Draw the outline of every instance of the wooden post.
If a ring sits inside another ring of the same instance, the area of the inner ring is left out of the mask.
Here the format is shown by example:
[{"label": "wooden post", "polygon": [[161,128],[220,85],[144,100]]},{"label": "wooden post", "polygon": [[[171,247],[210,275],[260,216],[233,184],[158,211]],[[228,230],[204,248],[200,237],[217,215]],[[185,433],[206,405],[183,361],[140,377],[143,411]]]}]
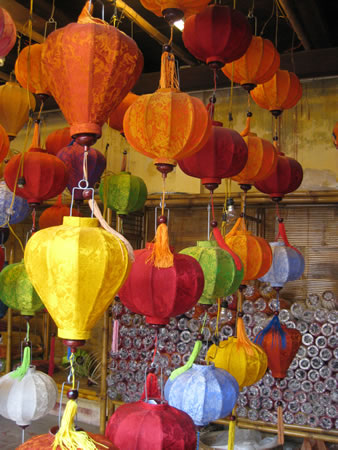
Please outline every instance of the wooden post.
[{"label": "wooden post", "polygon": [[43,313],[43,346],[44,344],[43,358],[44,360],[48,360],[49,354],[49,345],[50,325],[50,316],[48,312],[44,312],[46,313]]},{"label": "wooden post", "polygon": [[[6,358],[6,373],[9,373],[11,370],[11,358],[12,336],[12,309],[8,307],[7,316],[7,337]],[[9,264],[12,264],[14,261],[14,251],[13,246],[11,246],[10,251]]]}]

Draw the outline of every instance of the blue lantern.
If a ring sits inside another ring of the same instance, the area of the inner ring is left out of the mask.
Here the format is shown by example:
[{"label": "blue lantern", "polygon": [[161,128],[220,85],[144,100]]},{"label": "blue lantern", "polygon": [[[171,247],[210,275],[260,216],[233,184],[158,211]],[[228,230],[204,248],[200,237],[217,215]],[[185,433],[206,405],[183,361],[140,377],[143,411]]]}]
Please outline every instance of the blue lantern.
[{"label": "blue lantern", "polygon": [[191,368],[179,375],[173,381],[169,378],[165,386],[165,397],[169,404],[187,413],[192,419],[196,426],[205,426],[210,422],[227,416],[231,413],[236,403],[239,393],[239,387],[237,382],[234,377],[224,370],[216,368],[214,365],[201,365],[193,364]]},{"label": "blue lantern", "polygon": [[8,224],[8,223],[13,224],[19,223],[25,219],[29,213],[30,209],[28,204],[26,200],[20,197],[15,196],[12,208],[10,208],[12,203],[13,193],[9,189],[4,181],[0,181],[0,226],[4,226]]}]

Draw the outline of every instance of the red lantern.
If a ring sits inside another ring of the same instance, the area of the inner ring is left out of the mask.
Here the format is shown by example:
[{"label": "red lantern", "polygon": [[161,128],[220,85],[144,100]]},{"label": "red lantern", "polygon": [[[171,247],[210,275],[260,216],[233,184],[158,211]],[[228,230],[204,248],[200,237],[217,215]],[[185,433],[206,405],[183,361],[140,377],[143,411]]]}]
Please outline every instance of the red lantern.
[{"label": "red lantern", "polygon": [[216,69],[223,67],[225,63],[231,62],[239,58],[245,53],[249,46],[252,38],[252,35],[249,24],[245,16],[240,12],[227,6],[217,5],[208,5],[201,13],[191,16],[186,19],[182,36],[185,47],[197,58],[207,63],[211,68]]},{"label": "red lantern", "polygon": [[[35,436],[28,440],[24,443],[17,447],[18,450],[53,450],[54,440],[55,436],[50,432],[49,434],[45,434],[37,436]],[[108,439],[101,435],[88,432],[87,434],[92,440],[98,444],[97,449],[113,450],[117,450],[117,447],[111,443]],[[86,450],[84,447],[78,450]],[[60,449],[59,445],[57,449]]]},{"label": "red lantern", "polygon": [[16,41],[16,27],[9,13],[4,8],[0,8],[0,58],[4,58],[10,51],[13,47]]},{"label": "red lantern", "polygon": [[[65,189],[68,178],[68,172],[64,163],[56,157],[48,154],[43,150],[35,148],[24,154],[20,154],[12,157],[6,166],[4,173],[5,182],[9,188],[13,191],[16,183],[16,195],[24,198],[33,206],[41,203],[45,200],[52,198],[59,194]],[[22,163],[22,177],[20,174],[20,163]],[[23,164],[21,158],[24,158]]]},{"label": "red lantern", "polygon": [[295,191],[301,185],[303,177],[303,172],[301,164],[293,158],[286,156],[281,152],[278,153],[277,165],[275,169],[268,177],[261,181],[255,183],[255,187],[260,191],[270,196],[275,201],[281,201],[284,195]]},{"label": "red lantern", "polygon": [[167,450],[171,449],[180,450],[196,450],[196,433],[194,423],[188,414],[168,405],[167,403],[153,404],[142,401],[121,405],[111,417],[107,425],[106,432],[106,436],[119,448],[125,450]]},{"label": "red lantern", "polygon": [[211,135],[206,144],[198,152],[191,156],[179,161],[179,165],[183,172],[190,176],[201,178],[203,185],[213,192],[221,182],[221,179],[231,177],[240,173],[246,164],[248,157],[248,149],[246,144],[240,134],[233,130],[224,128],[222,123],[214,121]]},{"label": "red lantern", "polygon": [[70,143],[72,139],[70,133],[70,127],[64,127],[66,128],[59,129],[54,131],[48,135],[45,143],[46,149],[46,151],[50,154],[57,155],[58,151],[70,144]]},{"label": "red lantern", "polygon": [[150,260],[152,255],[152,244],[148,243],[145,249],[135,250],[135,259],[129,275],[119,294],[122,303],[133,312],[146,316],[146,322],[152,324],[159,324],[164,325],[169,322],[169,318],[182,314],[192,308],[197,302],[202,294],[204,287],[204,277],[203,272],[198,262],[190,256],[179,254],[174,254],[172,267],[162,268],[155,267]]},{"label": "red lantern", "polygon": [[[39,219],[39,228],[42,229],[54,226],[59,226],[63,224],[63,216],[70,216],[70,207],[66,205],[62,204],[61,194],[59,196],[57,202],[52,206],[44,210]],[[76,209],[72,209],[72,216],[79,216],[81,215]]]}]

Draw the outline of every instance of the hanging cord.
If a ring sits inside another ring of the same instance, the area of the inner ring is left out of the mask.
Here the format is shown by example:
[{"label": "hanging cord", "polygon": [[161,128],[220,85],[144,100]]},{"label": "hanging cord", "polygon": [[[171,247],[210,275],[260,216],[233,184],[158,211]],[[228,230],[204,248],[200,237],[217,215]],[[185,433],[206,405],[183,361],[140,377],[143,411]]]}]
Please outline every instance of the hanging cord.
[{"label": "hanging cord", "polygon": [[249,20],[254,19],[254,35],[257,36],[257,18],[254,14],[255,4],[255,0],[253,0],[251,8],[249,9],[247,17]]},{"label": "hanging cord", "polygon": [[219,297],[217,300],[218,304],[217,315],[216,323],[215,336],[218,337],[219,335],[219,322],[221,307],[221,300]]},{"label": "hanging cord", "polygon": [[260,33],[260,36],[263,36],[264,32],[266,27],[273,17],[275,12],[275,8],[276,4],[275,5],[275,0],[273,0],[272,10],[270,15],[266,22],[264,23]]},{"label": "hanging cord", "polygon": [[52,8],[50,17],[47,22],[46,20],[44,32],[44,42],[47,36],[47,32],[49,24],[50,25],[54,26],[54,30],[56,30],[57,26],[57,23],[54,18],[55,8],[55,0],[53,0],[52,3]]},{"label": "hanging cord", "polygon": [[233,116],[232,112],[233,104],[233,99],[234,81],[234,62],[232,62],[232,68],[231,73],[232,71],[231,79],[231,83],[229,100],[228,119],[228,127],[232,129],[233,127]]},{"label": "hanging cord", "polygon": [[[278,32],[279,18],[278,9],[276,6],[275,11],[276,18],[275,31],[275,47],[277,50],[278,42]],[[277,2],[276,3],[277,5]]]}]

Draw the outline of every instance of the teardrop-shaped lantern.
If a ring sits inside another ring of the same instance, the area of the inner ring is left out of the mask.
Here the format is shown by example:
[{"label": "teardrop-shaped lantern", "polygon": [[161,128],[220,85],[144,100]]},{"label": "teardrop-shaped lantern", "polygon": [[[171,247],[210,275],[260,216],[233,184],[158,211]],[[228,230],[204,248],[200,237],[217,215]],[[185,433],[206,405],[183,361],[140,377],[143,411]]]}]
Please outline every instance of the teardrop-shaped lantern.
[{"label": "teardrop-shaped lantern", "polygon": [[223,73],[230,79],[239,84],[248,91],[256,87],[256,85],[264,83],[271,79],[279,68],[280,64],[280,57],[278,52],[271,41],[258,36],[253,36],[250,44],[244,55],[232,63],[230,63],[225,65],[222,69]]},{"label": "teardrop-shaped lantern", "polygon": [[[18,446],[16,450],[52,450],[53,448],[55,436],[52,434],[53,428],[49,433],[32,437],[24,443]],[[88,432],[87,434],[91,440],[98,444],[96,448],[100,449],[111,450],[119,450],[111,442],[110,440],[101,435]]]},{"label": "teardrop-shaped lantern", "polygon": [[235,292],[241,283],[243,278],[243,267],[238,269],[233,258],[229,253],[218,246],[217,242],[213,241],[198,241],[196,247],[191,247],[181,250],[180,254],[189,255],[198,261],[204,273],[204,289],[198,303],[207,304],[211,304],[216,302],[217,298],[226,296]]},{"label": "teardrop-shaped lantern", "polygon": [[142,178],[136,176],[127,171],[123,171],[115,175],[106,176],[102,182],[101,180],[99,192],[102,203],[106,199],[107,203],[107,207],[115,211],[119,215],[127,215],[132,212],[141,210],[144,206],[148,194],[146,185]]},{"label": "teardrop-shaped lantern", "polygon": [[223,128],[222,123],[213,121],[211,134],[207,142],[199,151],[192,155],[179,161],[179,166],[183,172],[190,176],[197,178],[201,178],[202,183],[208,189],[212,191],[217,188],[223,178],[231,177],[242,171],[247,161],[248,155],[248,149],[246,144],[240,134],[231,129]]},{"label": "teardrop-shaped lantern", "polygon": [[33,316],[35,312],[39,311],[44,307],[28,276],[23,261],[20,262],[7,265],[0,273],[0,298],[10,308],[20,311],[21,315],[28,316]]},{"label": "teardrop-shaped lantern", "polygon": [[94,218],[70,217],[64,217],[62,226],[47,228],[36,233],[29,239],[25,251],[25,265],[29,276],[34,286],[52,317],[58,327],[58,337],[69,340],[84,340],[90,338],[90,331],[106,309],[127,277],[130,267],[127,249],[120,239],[98,226],[98,220]]},{"label": "teardrop-shaped lantern", "polygon": [[240,11],[228,6],[214,4],[208,6],[201,12],[186,19],[182,36],[184,44],[191,54],[201,61],[206,62],[212,69],[218,69],[222,67],[226,64],[238,59],[247,51],[252,38],[250,26],[247,19]]},{"label": "teardrop-shaped lantern", "polygon": [[16,41],[16,27],[12,18],[6,9],[0,7],[0,58],[4,58],[11,50],[14,46]]},{"label": "teardrop-shaped lantern", "polygon": [[142,5],[147,9],[151,11],[159,17],[163,16],[166,21],[171,24],[183,18],[183,17],[187,17],[197,13],[201,11],[208,5],[209,1],[207,0],[177,0],[173,1],[169,0],[140,0]]},{"label": "teardrop-shaped lantern", "polygon": [[107,121],[108,124],[111,128],[116,130],[123,134],[123,120],[125,113],[131,104],[133,104],[139,97],[138,95],[134,94],[130,91],[127,95],[115,109],[113,109],[108,118]]},{"label": "teardrop-shaped lantern", "polygon": [[171,449],[180,450],[196,450],[196,434],[194,424],[191,418],[184,412],[169,405],[165,402],[153,401],[152,403],[143,401],[138,401],[120,406],[109,420],[106,429],[106,435],[119,449],[128,450],[148,450],[151,446],[151,450],[167,450]]},{"label": "teardrop-shaped lantern", "polygon": [[0,123],[4,128],[8,135],[10,140],[14,139],[19,132],[28,120],[29,116],[29,109],[35,110],[36,103],[33,95],[29,93],[16,82],[10,81],[0,87]]},{"label": "teardrop-shaped lantern", "polygon": [[3,127],[3,126],[0,125],[0,163],[6,158],[10,146],[9,139],[7,133]]},{"label": "teardrop-shaped lantern", "polygon": [[[58,199],[53,206],[45,209],[42,213],[39,218],[39,228],[42,229],[54,226],[58,226],[62,225],[64,216],[70,216],[70,207],[62,203],[61,195],[59,195]],[[81,215],[76,209],[72,209],[72,216],[79,216]]]},{"label": "teardrop-shaped lantern", "polygon": [[78,137],[83,144],[92,145],[101,134],[102,125],[106,122],[109,114],[122,100],[134,85],[142,72],[143,64],[143,57],[135,41],[115,27],[102,20],[92,18],[88,12],[88,7],[86,3],[78,23],[72,23],[51,33],[45,41],[42,56],[42,71],[51,92],[61,109],[70,127],[71,136]]},{"label": "teardrop-shaped lantern", "polygon": [[295,106],[302,96],[302,87],[298,78],[295,74],[286,70],[277,70],[274,76],[268,81],[262,84],[260,84],[254,89],[250,91],[251,96],[257,105],[270,111],[276,117],[280,115],[285,109],[289,109]]},{"label": "teardrop-shaped lantern", "polygon": [[255,236],[249,231],[247,231],[244,218],[240,217],[236,222],[231,231],[226,235],[225,240],[226,244],[230,247],[232,251],[238,255],[244,266],[244,272],[243,281],[247,281],[257,279],[263,276],[269,269],[272,263],[272,251],[267,241],[261,237]]},{"label": "teardrop-shaped lantern", "polygon": [[65,127],[54,131],[48,135],[45,143],[46,149],[47,152],[56,156],[59,151],[70,144],[72,140],[70,133],[70,127]]},{"label": "teardrop-shaped lantern", "polygon": [[29,206],[26,200],[18,196],[14,196],[14,201],[12,205],[13,196],[13,192],[9,189],[4,181],[0,181],[0,224],[3,225],[8,223],[10,224],[14,224],[22,222],[27,216],[30,210]]},{"label": "teardrop-shaped lantern", "polygon": [[260,346],[256,345],[249,340],[246,334],[242,317],[238,317],[236,329],[237,333],[237,337],[230,336],[227,340],[221,341],[218,345],[214,344],[210,347],[207,353],[206,360],[215,364],[215,367],[223,369],[230,373],[237,381],[241,390],[244,386],[250,386],[260,380],[264,375],[266,371],[268,362],[266,353]]}]

